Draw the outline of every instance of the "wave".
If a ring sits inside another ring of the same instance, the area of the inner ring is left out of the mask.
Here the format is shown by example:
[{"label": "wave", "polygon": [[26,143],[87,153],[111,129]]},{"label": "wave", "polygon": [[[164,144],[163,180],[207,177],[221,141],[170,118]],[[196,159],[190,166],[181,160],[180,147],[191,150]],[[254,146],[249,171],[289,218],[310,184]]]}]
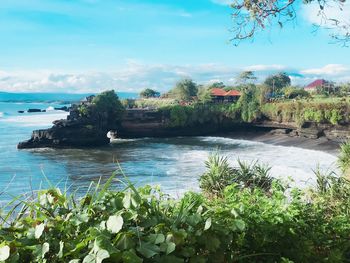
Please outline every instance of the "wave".
[{"label": "wave", "polygon": [[46,108],[46,111],[54,111],[56,109],[52,106],[48,106],[50,107]]},{"label": "wave", "polygon": [[252,146],[261,145],[265,143],[253,141],[241,139],[237,139],[221,137],[214,137],[210,136],[208,137],[198,137],[202,142],[219,144],[244,146]]},{"label": "wave", "polygon": [[6,123],[12,124],[23,127],[47,127],[51,126],[53,121],[66,118],[68,114],[67,112],[51,112],[53,113],[42,114],[28,115],[10,116],[5,118],[1,118],[1,122]]},{"label": "wave", "polygon": [[5,114],[4,112],[0,112],[0,118],[3,118]]}]

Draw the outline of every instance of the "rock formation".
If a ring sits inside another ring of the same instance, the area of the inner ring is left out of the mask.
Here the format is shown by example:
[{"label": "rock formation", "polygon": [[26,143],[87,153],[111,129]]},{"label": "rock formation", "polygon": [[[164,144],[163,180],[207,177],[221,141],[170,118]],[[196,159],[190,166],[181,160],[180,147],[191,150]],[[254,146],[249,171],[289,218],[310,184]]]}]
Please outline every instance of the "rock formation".
[{"label": "rock formation", "polygon": [[48,129],[33,131],[31,138],[28,140],[18,144],[17,149],[49,147],[57,148],[64,147],[91,147],[100,146],[108,144],[111,140],[107,137],[107,133],[111,130],[118,130],[118,122],[114,113],[107,108],[104,110],[97,108],[93,101],[95,97],[94,96],[90,96],[80,103],[80,104],[71,106],[67,119],[55,121],[53,127]]}]

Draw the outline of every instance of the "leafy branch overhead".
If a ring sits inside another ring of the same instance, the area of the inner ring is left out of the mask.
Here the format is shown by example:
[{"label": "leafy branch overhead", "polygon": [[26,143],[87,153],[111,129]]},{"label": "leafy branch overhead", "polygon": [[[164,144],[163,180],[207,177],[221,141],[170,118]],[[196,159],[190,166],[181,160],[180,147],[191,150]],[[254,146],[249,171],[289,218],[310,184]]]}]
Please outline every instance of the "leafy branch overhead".
[{"label": "leafy branch overhead", "polygon": [[[230,41],[237,46],[242,40],[251,39],[259,32],[277,26],[281,27],[297,18],[298,9],[300,9],[300,4],[308,5],[315,4],[318,8],[318,17],[320,18],[320,22],[315,26],[325,26],[326,28],[331,30],[331,37],[335,40],[345,44],[350,41],[350,20],[343,13],[346,0],[320,0],[316,2],[315,0],[305,0],[301,3],[295,0],[281,1],[283,0],[235,0],[230,6],[232,10],[232,15],[233,25],[232,29],[233,37]],[[334,8],[338,8],[341,15],[334,14]]]}]

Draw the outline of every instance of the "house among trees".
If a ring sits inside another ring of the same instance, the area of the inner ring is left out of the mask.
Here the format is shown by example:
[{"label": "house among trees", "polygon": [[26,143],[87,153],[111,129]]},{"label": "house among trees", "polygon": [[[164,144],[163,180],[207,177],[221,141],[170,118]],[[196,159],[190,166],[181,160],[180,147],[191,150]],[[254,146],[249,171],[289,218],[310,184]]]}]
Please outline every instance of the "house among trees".
[{"label": "house among trees", "polygon": [[314,81],[306,86],[304,89],[305,90],[309,92],[316,92],[325,91],[329,93],[332,93],[330,92],[334,91],[334,85],[332,82],[322,79],[318,79]]},{"label": "house among trees", "polygon": [[240,98],[241,94],[239,91],[235,90],[231,90],[227,91],[223,89],[219,88],[213,88],[212,90],[211,88],[210,94],[213,102],[219,103],[230,102],[234,102],[238,100]]}]

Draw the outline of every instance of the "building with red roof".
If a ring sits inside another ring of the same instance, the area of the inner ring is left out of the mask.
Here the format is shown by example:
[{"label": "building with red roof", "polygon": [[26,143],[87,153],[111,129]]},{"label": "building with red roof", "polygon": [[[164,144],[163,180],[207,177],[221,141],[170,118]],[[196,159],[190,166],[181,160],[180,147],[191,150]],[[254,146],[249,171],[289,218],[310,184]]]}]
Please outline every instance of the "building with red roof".
[{"label": "building with red roof", "polygon": [[233,102],[238,100],[241,95],[241,93],[240,92],[236,90],[232,90],[226,91],[224,89],[218,88],[214,88],[210,91],[211,93],[212,101],[217,102]]},{"label": "building with red roof", "polygon": [[326,80],[322,79],[318,79],[309,84],[304,88],[307,91],[312,92],[316,92],[318,90],[328,89],[333,88],[334,85],[330,82]]}]

